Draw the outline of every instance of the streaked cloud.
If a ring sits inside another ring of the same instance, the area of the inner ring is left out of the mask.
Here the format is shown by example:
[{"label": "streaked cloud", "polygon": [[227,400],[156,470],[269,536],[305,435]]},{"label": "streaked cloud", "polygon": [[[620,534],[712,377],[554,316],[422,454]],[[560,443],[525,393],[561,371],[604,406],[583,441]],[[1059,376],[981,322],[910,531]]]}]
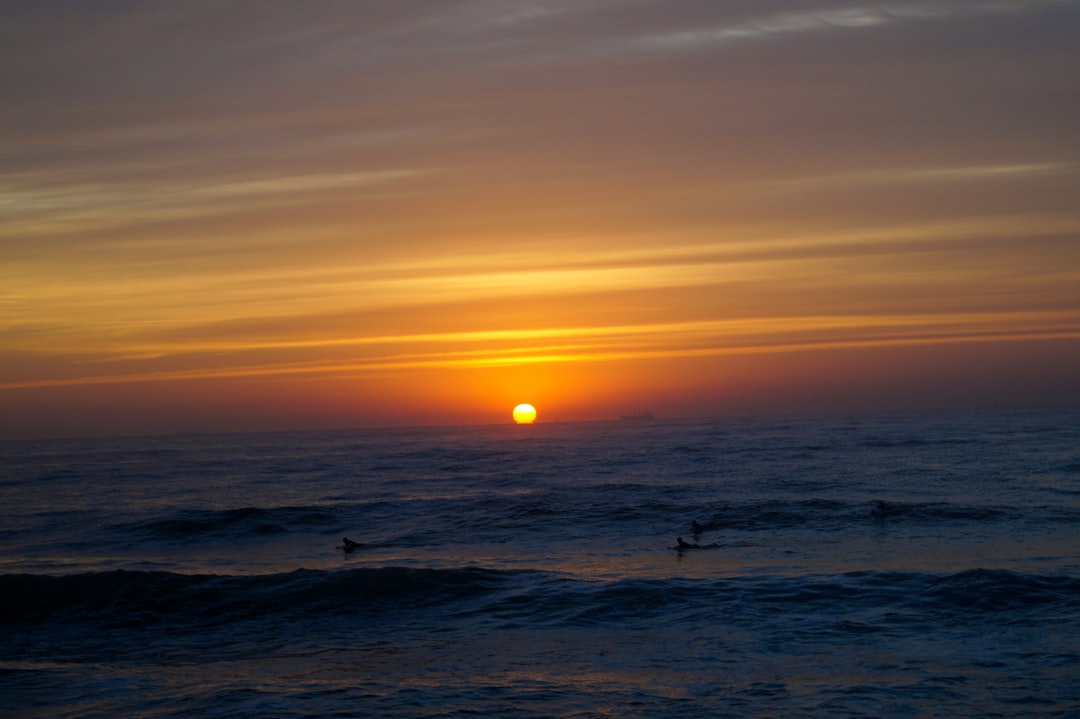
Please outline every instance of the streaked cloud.
[{"label": "streaked cloud", "polygon": [[6,191],[0,187],[0,232],[25,236],[69,230],[84,230],[150,220],[175,219],[222,212],[223,206],[230,212],[270,204],[303,203],[316,193],[337,192],[393,183],[430,172],[426,170],[386,170],[367,172],[297,175],[279,177],[220,179],[212,184],[183,183],[177,184],[156,183],[149,186],[132,183],[125,186],[64,185],[38,188],[12,187]]},{"label": "streaked cloud", "polygon": [[624,49],[636,48],[642,50],[694,50],[736,43],[772,40],[782,40],[784,36],[818,32],[853,31],[909,21],[929,21],[989,14],[1020,13],[1045,7],[1070,4],[1072,0],[976,0],[966,1],[917,0],[903,3],[820,3],[818,7],[796,12],[765,12],[750,15],[733,22],[701,26],[662,33],[648,34],[625,42]]},{"label": "streaked cloud", "polygon": [[828,188],[861,187],[869,185],[908,185],[994,181],[1022,180],[1031,178],[1059,176],[1076,173],[1076,167],[1069,163],[1042,163],[1001,165],[921,168],[898,168],[876,171],[860,171],[813,177],[785,179],[772,183],[775,188],[803,191],[818,188]]}]

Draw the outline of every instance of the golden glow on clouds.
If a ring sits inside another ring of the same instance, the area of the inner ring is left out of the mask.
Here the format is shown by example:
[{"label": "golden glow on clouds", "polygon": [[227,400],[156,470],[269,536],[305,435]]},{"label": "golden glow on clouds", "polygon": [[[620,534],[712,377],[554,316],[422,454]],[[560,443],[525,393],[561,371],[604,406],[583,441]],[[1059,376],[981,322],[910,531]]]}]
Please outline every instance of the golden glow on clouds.
[{"label": "golden glow on clouds", "polygon": [[[348,338],[281,343],[275,342],[188,344],[167,348],[132,348],[132,359],[158,358],[167,354],[238,353],[287,348],[320,349],[343,347],[398,345],[403,348],[448,345],[472,349],[433,352],[379,351],[344,361],[316,360],[288,363],[239,364],[198,369],[122,374],[100,374],[0,383],[0,389],[84,384],[303,374],[349,375],[407,368],[466,368],[563,362],[600,362],[637,359],[695,357],[803,351],[825,348],[1038,339],[1080,338],[1080,325],[1074,312],[1006,312],[966,315],[787,317],[607,327],[580,327]],[[580,340],[569,344],[551,344],[552,340]]]},{"label": "golden glow on clouds", "polygon": [[[1034,238],[1080,231],[1080,220],[1055,216],[1033,217],[966,219],[910,226],[874,227],[801,237],[759,238],[753,240],[632,250],[584,251],[564,260],[542,252],[463,256],[437,261],[298,267],[284,266],[207,272],[196,279],[187,274],[176,274],[166,262],[132,272],[121,258],[116,266],[85,267],[82,259],[51,258],[12,263],[11,281],[0,298],[11,307],[18,301],[21,318],[40,310],[42,321],[56,321],[46,311],[54,306],[66,317],[73,311],[87,314],[72,324],[91,322],[93,313],[105,309],[134,316],[149,314],[156,318],[169,309],[205,307],[212,318],[245,317],[254,306],[272,314],[279,302],[287,315],[304,314],[308,305],[323,310],[336,302],[367,307],[541,294],[548,295],[722,283],[726,281],[753,282],[811,274],[806,263],[831,264],[835,259],[829,248],[847,254],[873,252],[875,243],[904,243],[880,253],[890,258],[922,249],[941,249],[947,241],[968,238]],[[161,304],[146,306],[137,302],[147,298]],[[173,321],[186,323],[189,317],[174,316]],[[505,266],[536,269],[500,270]],[[7,321],[17,322],[14,311]],[[786,266],[797,259],[799,267]],[[194,281],[200,293],[191,292]]]},{"label": "golden glow on clouds", "polygon": [[[805,283],[824,297],[830,290],[817,287],[821,279],[850,274],[838,282],[858,285],[894,279],[918,248],[940,251],[949,240],[973,237],[1049,236],[1080,231],[1080,222],[1055,218],[1014,218],[1010,220],[965,220],[910,227],[874,228],[825,236],[647,249],[581,252],[566,260],[568,267],[543,252],[453,258],[439,261],[394,261],[381,265],[342,267],[281,267],[213,273],[198,277],[170,273],[167,265],[156,275],[116,273],[99,276],[77,262],[65,271],[62,260],[46,266],[22,265],[17,278],[0,296],[0,317],[13,332],[8,339],[8,348],[65,354],[76,344],[81,354],[128,354],[136,356],[405,343],[462,343],[608,336],[610,326],[495,328],[471,331],[355,335],[336,327],[330,335],[306,336],[302,323],[283,334],[261,337],[198,337],[198,326],[206,323],[281,318],[297,321],[322,313],[474,301],[513,301],[517,298],[540,297],[556,309],[562,297],[730,284],[752,288],[778,282],[796,288]],[[711,341],[756,327],[761,337],[774,336],[800,324],[821,329],[909,326],[931,328],[948,321],[953,330],[1020,317],[1031,329],[1054,335],[1074,330],[1077,317],[1067,310],[1019,313],[974,311],[936,315],[814,317],[729,319],[616,326],[615,334],[630,333],[653,337],[691,330]],[[980,282],[992,279],[978,266],[950,268],[949,285],[953,293],[965,281]],[[1080,267],[1057,268],[1062,283],[1080,282]],[[168,341],[169,330],[193,329],[180,339]],[[875,244],[899,242],[878,254],[872,251]],[[911,287],[922,281],[915,276],[903,279]],[[504,266],[537,267],[512,271],[500,270]],[[952,301],[945,296],[938,298],[943,310]],[[913,265],[917,273],[926,274],[920,260]],[[847,259],[840,260],[829,248],[836,247]]]}]

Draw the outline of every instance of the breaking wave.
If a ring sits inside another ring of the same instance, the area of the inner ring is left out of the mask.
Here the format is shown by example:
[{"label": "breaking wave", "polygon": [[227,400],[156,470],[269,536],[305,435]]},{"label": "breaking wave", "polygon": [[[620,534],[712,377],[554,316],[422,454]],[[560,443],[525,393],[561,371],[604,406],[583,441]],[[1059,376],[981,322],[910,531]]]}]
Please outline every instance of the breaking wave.
[{"label": "breaking wave", "polygon": [[631,579],[609,582],[588,581],[534,570],[496,570],[474,567],[451,569],[382,567],[341,570],[298,570],[284,574],[241,576],[122,570],[64,576],[0,575],[0,621],[5,623],[56,624],[98,624],[113,627],[158,626],[161,622],[207,624],[273,619],[290,620],[384,614],[440,608],[479,617],[522,620],[541,626],[604,622],[631,622],[666,615],[714,613],[719,617],[755,617],[767,614],[863,615],[884,618],[932,612],[951,612],[981,620],[988,614],[1037,612],[1042,616],[1080,615],[1080,579],[1064,576],[1042,576],[999,570],[971,570],[950,574],[910,572],[865,572],[803,577],[738,577],[719,579]]}]

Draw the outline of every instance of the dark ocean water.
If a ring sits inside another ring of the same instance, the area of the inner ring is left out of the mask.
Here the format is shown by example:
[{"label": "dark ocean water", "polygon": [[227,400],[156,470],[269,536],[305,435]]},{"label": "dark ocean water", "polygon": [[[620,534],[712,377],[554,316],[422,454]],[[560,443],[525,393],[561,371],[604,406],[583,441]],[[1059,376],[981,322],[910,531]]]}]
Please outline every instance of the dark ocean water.
[{"label": "dark ocean water", "polygon": [[[0,715],[19,717],[458,717],[1080,717],[1080,412],[1052,412],[603,423],[2,443],[0,447]],[[676,537],[714,548],[674,552]],[[343,535],[367,544],[352,553],[341,551]]]}]

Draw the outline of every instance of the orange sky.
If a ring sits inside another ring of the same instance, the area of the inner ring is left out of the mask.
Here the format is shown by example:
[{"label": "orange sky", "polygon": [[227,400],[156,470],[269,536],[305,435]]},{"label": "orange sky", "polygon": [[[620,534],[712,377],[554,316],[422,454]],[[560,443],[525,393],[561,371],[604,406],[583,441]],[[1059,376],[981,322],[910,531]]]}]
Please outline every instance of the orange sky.
[{"label": "orange sky", "polygon": [[541,421],[603,419],[651,408],[659,416],[1080,405],[1080,2],[1062,0],[914,0],[902,2],[507,0],[317,2],[38,3],[26,0],[0,10],[0,438],[128,433],[505,422],[518,401],[536,404]]}]

